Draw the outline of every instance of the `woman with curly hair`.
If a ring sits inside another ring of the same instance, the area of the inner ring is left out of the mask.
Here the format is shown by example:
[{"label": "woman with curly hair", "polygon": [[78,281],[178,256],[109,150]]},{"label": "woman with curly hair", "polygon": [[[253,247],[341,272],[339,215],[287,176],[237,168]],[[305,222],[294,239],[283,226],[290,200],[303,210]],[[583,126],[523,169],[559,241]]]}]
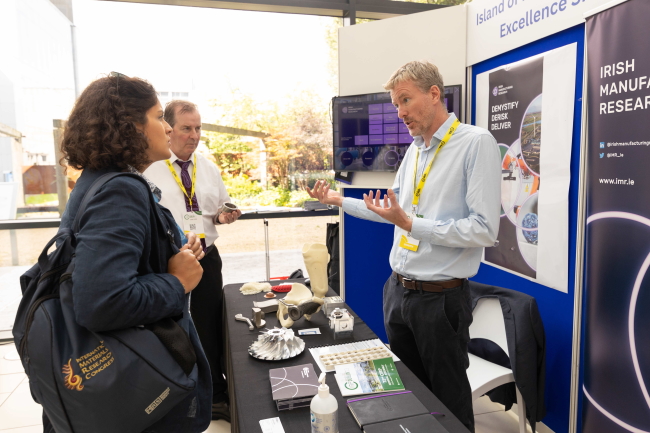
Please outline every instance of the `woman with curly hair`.
[{"label": "woman with curly hair", "polygon": [[[77,322],[92,331],[103,332],[152,323],[171,316],[189,335],[197,356],[198,380],[195,389],[159,421],[146,429],[146,433],[179,432],[197,433],[207,430],[211,417],[211,383],[209,367],[188,311],[188,295],[201,280],[202,270],[198,260],[204,255],[196,235],[190,233],[186,239],[167,210],[159,205],[152,207],[150,194],[160,197],[160,191],[148,181],[149,188],[137,178],[119,176],[105,183],[92,197],[80,221],[80,229],[76,237],[76,265],[72,275],[74,309]],[[84,194],[96,179],[108,172],[132,172],[140,175],[151,163],[171,157],[169,138],[172,130],[163,117],[163,110],[152,85],[143,80],[114,73],[91,83],[79,97],[69,117],[61,147],[67,165],[84,170],[76,184],[61,220],[61,229],[71,227]],[[170,234],[156,224],[161,215],[174,230]],[[44,413],[44,432],[55,431]],[[175,248],[171,245],[170,236],[174,238]]]}]

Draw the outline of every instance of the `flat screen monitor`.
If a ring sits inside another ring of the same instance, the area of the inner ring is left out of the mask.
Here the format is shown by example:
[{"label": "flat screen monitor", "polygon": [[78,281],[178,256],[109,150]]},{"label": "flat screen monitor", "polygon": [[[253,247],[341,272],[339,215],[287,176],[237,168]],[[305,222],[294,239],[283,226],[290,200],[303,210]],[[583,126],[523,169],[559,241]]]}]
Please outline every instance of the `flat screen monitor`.
[{"label": "flat screen monitor", "polygon": [[[359,172],[368,171],[391,172],[398,169],[408,147],[413,141],[405,124],[398,118],[398,114],[388,92],[332,98],[334,170],[338,172]],[[461,86],[445,86],[445,100],[449,111],[453,111],[460,119]]]}]

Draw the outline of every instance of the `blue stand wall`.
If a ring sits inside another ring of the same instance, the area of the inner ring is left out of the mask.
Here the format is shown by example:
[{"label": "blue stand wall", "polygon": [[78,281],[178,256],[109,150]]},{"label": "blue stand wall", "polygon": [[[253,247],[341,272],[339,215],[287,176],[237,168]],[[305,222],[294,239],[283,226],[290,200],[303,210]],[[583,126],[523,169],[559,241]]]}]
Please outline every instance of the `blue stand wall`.
[{"label": "blue stand wall", "polygon": [[[536,298],[544,324],[546,336],[546,381],[545,400],[548,414],[542,422],[557,433],[568,432],[569,422],[572,347],[574,312],[575,268],[580,162],[580,148],[582,104],[584,36],[584,25],[579,25],[496,57],[474,65],[472,69],[472,81],[475,89],[476,75],[506,64],[512,63],[572,43],[578,43],[571,162],[571,182],[569,192],[569,268],[568,294],[563,293],[482,263],[477,275],[472,280],[488,284],[514,289],[528,294]],[[472,94],[472,118],[475,118],[475,94]]]},{"label": "blue stand wall", "polygon": [[[383,341],[387,342],[383,321],[382,297],[384,284],[392,272],[389,263],[389,257],[394,231],[393,225],[363,220],[344,213],[344,251],[345,273],[345,296],[346,302],[370,327]],[[363,199],[363,194],[368,192],[368,189],[360,189],[348,188],[343,191],[346,197]],[[383,196],[387,190],[380,190]]]}]

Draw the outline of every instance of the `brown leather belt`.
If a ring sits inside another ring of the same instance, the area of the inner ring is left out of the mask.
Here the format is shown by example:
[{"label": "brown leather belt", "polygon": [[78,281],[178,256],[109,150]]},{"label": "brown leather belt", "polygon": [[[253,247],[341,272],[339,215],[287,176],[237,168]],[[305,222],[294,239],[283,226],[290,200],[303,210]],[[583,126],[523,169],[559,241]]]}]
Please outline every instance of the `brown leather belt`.
[{"label": "brown leather belt", "polygon": [[455,288],[462,285],[465,279],[456,279],[440,281],[422,281],[414,280],[393,272],[402,286],[411,290],[420,290],[428,292],[441,292],[445,289]]}]

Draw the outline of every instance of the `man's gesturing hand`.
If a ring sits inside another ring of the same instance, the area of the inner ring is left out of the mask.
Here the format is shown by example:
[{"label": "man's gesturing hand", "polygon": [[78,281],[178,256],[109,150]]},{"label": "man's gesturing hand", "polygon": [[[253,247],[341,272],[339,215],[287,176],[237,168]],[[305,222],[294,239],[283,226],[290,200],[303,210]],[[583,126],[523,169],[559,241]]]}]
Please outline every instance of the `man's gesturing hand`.
[{"label": "man's gesturing hand", "polygon": [[314,186],[313,190],[307,187],[306,190],[310,197],[315,198],[320,202],[324,204],[333,205],[341,207],[343,199],[338,192],[330,191],[330,187],[328,183],[324,180],[318,180]]},{"label": "man's gesturing hand", "polygon": [[378,189],[375,196],[371,190],[368,194],[363,195],[365,203],[368,209],[374,212],[386,220],[392,223],[406,231],[410,232],[412,228],[412,222],[404,210],[400,206],[398,202],[397,197],[392,189],[388,189],[388,194],[383,196],[383,203],[382,203],[380,191]]}]

